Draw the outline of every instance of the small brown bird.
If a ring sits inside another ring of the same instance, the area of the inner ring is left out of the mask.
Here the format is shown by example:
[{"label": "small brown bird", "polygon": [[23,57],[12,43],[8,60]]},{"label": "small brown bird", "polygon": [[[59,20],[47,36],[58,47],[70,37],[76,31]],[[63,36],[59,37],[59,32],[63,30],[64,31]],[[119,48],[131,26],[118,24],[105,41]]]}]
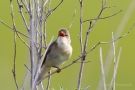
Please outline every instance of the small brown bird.
[{"label": "small brown bird", "polygon": [[40,84],[42,79],[44,78],[45,74],[49,72],[51,69],[52,68],[57,68],[57,72],[60,72],[61,70],[59,67],[61,64],[65,62],[71,57],[72,53],[72,48],[70,44],[71,43],[70,36],[69,32],[65,29],[60,29],[58,33],[58,38],[52,43],[51,43],[50,47],[49,47],[47,52],[44,58],[44,60],[41,67],[42,68],[41,73],[40,73],[38,78],[37,81],[37,85],[38,85]]}]

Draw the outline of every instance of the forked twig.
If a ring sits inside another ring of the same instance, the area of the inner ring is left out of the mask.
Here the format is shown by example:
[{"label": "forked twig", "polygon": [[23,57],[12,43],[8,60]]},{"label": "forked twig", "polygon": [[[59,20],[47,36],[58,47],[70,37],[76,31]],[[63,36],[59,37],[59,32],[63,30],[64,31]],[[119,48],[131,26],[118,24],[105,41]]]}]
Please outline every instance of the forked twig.
[{"label": "forked twig", "polygon": [[[118,14],[123,11],[123,10],[124,9],[120,10],[117,12],[113,14],[108,16],[102,17],[100,18],[99,16],[99,20],[102,19],[106,19],[114,16]],[[83,23],[86,22],[92,21],[97,19],[95,17],[94,19],[84,20]]]},{"label": "forked twig", "polygon": [[[10,29],[14,31],[14,28],[11,27],[4,22],[5,21],[0,20],[1,23]],[[23,33],[18,30],[16,30],[16,32],[26,37],[27,38],[29,38],[29,36],[27,36],[27,35]]]},{"label": "forked twig", "polygon": [[62,1],[54,8],[47,13],[44,19],[45,22],[46,20],[57,8],[61,5],[64,0],[60,0]]},{"label": "forked twig", "polygon": [[107,42],[99,42],[90,49],[87,53],[88,53],[95,49],[98,45],[103,44],[109,44],[113,42],[115,42],[120,39],[124,37],[129,34],[134,27],[135,25],[135,23],[134,23],[131,28],[127,31],[128,32],[123,35],[119,37],[114,40]]},{"label": "forked twig", "polygon": [[[20,4],[19,0],[17,0],[18,8],[19,6],[19,11],[23,20],[24,23],[28,32],[29,32],[29,27],[26,20],[22,11],[23,6]],[[27,8],[26,7],[26,9],[27,9]]]}]

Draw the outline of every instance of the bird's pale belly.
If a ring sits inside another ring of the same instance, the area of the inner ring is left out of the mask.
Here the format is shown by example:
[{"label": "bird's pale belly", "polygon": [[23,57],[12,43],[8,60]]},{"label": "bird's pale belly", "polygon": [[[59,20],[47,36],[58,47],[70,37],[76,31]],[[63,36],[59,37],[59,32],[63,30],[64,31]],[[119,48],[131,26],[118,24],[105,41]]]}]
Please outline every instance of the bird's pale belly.
[{"label": "bird's pale belly", "polygon": [[53,55],[52,57],[51,53],[49,56],[48,54],[47,60],[45,64],[48,66],[53,67],[55,66],[58,67],[69,58],[70,55],[69,54],[65,55],[54,55],[56,56]]}]

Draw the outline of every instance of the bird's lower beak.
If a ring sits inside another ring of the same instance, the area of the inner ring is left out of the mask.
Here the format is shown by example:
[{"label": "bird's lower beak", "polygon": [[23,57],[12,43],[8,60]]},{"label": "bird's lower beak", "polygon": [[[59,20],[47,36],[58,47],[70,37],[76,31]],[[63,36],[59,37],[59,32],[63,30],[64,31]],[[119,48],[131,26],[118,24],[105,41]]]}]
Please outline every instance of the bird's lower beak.
[{"label": "bird's lower beak", "polygon": [[64,37],[64,35],[63,31],[60,31],[59,34],[59,36]]}]

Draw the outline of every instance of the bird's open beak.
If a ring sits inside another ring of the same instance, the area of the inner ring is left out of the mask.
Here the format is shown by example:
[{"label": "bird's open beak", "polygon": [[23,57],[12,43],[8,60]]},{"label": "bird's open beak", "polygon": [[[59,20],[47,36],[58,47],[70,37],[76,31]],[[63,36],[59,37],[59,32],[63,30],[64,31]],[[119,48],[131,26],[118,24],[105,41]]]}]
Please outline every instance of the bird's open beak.
[{"label": "bird's open beak", "polygon": [[64,32],[62,31],[60,31],[59,34],[60,37],[64,37]]}]

